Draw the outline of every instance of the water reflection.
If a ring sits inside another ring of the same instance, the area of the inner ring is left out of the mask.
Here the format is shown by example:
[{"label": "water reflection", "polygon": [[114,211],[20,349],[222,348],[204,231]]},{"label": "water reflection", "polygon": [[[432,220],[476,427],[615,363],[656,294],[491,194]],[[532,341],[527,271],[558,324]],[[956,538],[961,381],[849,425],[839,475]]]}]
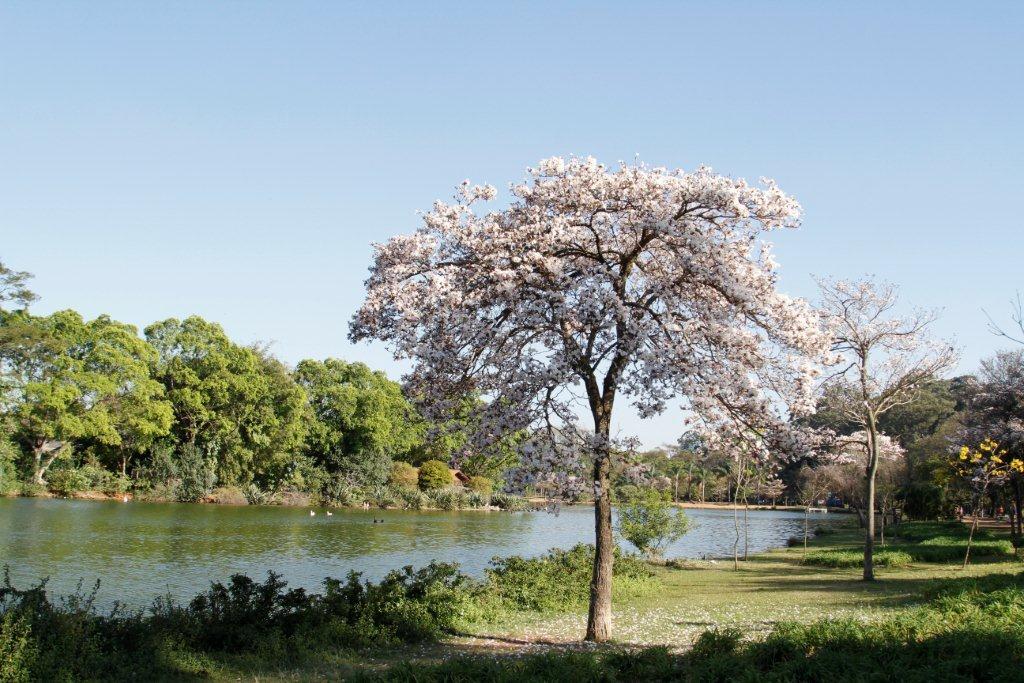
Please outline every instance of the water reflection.
[{"label": "water reflection", "polygon": [[[420,566],[433,559],[458,562],[466,572],[479,575],[494,555],[536,555],[547,549],[591,541],[593,517],[591,508],[563,508],[560,514],[483,512],[336,511],[333,516],[309,516],[307,509],[297,508],[130,503],[31,499],[0,499],[0,564],[10,564],[13,580],[22,584],[50,575],[50,588],[59,594],[73,590],[80,579],[102,581],[98,602],[107,606],[116,599],[145,607],[156,594],[169,593],[178,598],[189,598],[213,580],[222,580],[235,571],[261,578],[269,569],[280,573],[293,585],[317,589],[325,576],[343,577],[351,569],[377,580],[390,569],[410,564]],[[731,553],[734,534],[731,510],[688,510],[696,528],[667,550],[667,557],[725,556]],[[802,513],[752,510],[748,515],[750,551],[783,545],[788,537],[802,532]],[[834,516],[813,514],[814,524],[831,522]]]}]

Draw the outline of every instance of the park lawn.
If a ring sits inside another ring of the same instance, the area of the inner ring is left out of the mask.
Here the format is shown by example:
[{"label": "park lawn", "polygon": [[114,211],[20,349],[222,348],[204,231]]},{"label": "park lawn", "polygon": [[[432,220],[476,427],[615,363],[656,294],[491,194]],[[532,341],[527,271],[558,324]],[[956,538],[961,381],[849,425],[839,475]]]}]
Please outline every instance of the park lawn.
[{"label": "park lawn", "polygon": [[[695,562],[687,569],[656,567],[658,586],[651,594],[615,601],[615,641],[603,649],[661,645],[673,651],[686,651],[701,633],[718,628],[738,628],[749,640],[763,637],[779,622],[808,623],[823,619],[851,618],[864,621],[893,616],[925,603],[934,589],[950,580],[1019,573],[1023,567],[1019,560],[979,558],[964,570],[956,563],[914,563],[906,568],[877,570],[877,582],[860,581],[860,569],[836,569],[803,565],[804,548],[784,548],[753,556],[734,571],[731,561]],[[494,623],[471,625],[464,635],[450,637],[442,642],[395,648],[379,652],[320,652],[278,670],[268,669],[266,659],[256,655],[209,659],[203,669],[216,680],[336,680],[359,672],[383,670],[405,660],[428,664],[466,655],[508,656],[595,649],[593,645],[578,642],[585,630],[586,607],[571,612],[555,614],[517,613]],[[811,549],[852,549],[861,547],[860,531],[849,529],[813,540]],[[890,541],[888,548],[901,548],[908,544]]]}]

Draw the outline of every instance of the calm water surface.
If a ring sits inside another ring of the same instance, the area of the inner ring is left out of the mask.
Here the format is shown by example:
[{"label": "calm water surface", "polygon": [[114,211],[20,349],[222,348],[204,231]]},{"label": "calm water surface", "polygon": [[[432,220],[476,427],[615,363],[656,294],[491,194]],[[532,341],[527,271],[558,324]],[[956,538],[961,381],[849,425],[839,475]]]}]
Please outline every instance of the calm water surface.
[{"label": "calm water surface", "polygon": [[[9,564],[14,582],[21,586],[48,575],[52,593],[71,593],[81,579],[87,584],[101,580],[98,603],[105,606],[116,600],[144,607],[159,593],[186,600],[212,582],[239,572],[262,578],[269,569],[281,573],[291,585],[317,590],[325,576],[342,577],[350,570],[358,570],[374,580],[403,565],[421,566],[433,559],[458,562],[466,572],[479,575],[495,555],[537,555],[552,547],[564,547],[593,540],[593,510],[588,507],[563,508],[559,514],[483,512],[337,511],[329,518],[321,510],[314,518],[303,508],[107,502],[17,498],[0,500],[0,565]],[[731,510],[686,510],[696,527],[666,552],[667,557],[730,556],[734,534]],[[783,545],[788,537],[802,532],[803,513],[775,511],[749,512],[750,552]],[[829,523],[835,515],[812,515],[812,524]],[[373,518],[386,520],[374,525]]]}]

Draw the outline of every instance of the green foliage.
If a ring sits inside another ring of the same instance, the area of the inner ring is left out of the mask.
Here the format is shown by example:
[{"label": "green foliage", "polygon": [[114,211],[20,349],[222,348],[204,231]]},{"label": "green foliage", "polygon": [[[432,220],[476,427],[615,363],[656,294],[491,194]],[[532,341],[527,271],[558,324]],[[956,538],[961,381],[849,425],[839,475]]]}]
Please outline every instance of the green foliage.
[{"label": "green foliage", "polygon": [[361,485],[378,485],[387,481],[393,458],[405,455],[422,442],[422,431],[412,407],[402,394],[401,387],[381,372],[372,370],[362,363],[350,363],[335,358],[322,361],[302,360],[295,370],[296,381],[306,390],[312,417],[305,443],[305,453],[332,472],[339,472]]},{"label": "green foliage", "polygon": [[21,457],[21,453],[15,444],[0,430],[0,496],[17,491],[19,482],[18,471],[18,462]]},{"label": "green foliage", "polygon": [[904,511],[909,518],[917,520],[932,520],[937,519],[944,513],[946,508],[945,489],[934,482],[926,481],[916,481],[911,483],[903,490]]},{"label": "green foliage", "polygon": [[465,490],[451,486],[440,488],[427,488],[426,493],[431,503],[432,507],[442,510],[450,511],[464,509],[472,506],[469,495]]},{"label": "green foliage", "polygon": [[364,491],[358,486],[354,484],[344,475],[339,472],[329,477],[319,494],[319,503],[324,505],[342,507],[348,507],[360,505],[366,498]]},{"label": "green foliage", "polygon": [[57,603],[49,601],[44,582],[25,590],[14,589],[6,575],[0,593],[0,680],[161,680],[183,676],[166,655],[170,651],[237,653],[257,653],[279,662],[308,648],[384,646],[435,639],[475,614],[477,586],[451,564],[433,563],[417,571],[410,567],[393,571],[378,583],[365,582],[354,571],[343,581],[327,578],[323,595],[311,594],[302,589],[286,589],[286,583],[272,572],[262,584],[242,575],[233,575],[227,585],[216,583],[185,606],[165,598],[157,599],[147,614],[116,609],[102,616],[93,608],[94,593],[77,593]]},{"label": "green foliage", "polygon": [[226,485],[237,485],[253,481],[264,487],[274,484],[284,476],[303,440],[305,432],[306,396],[284,366],[262,349],[241,347],[231,342],[219,326],[194,315],[182,321],[173,318],[148,326],[145,331],[146,338],[158,352],[154,375],[164,386],[174,411],[173,434],[179,443],[195,446],[211,458],[219,481]]},{"label": "green foliage", "polygon": [[392,465],[388,481],[392,485],[400,488],[415,489],[418,487],[418,470],[414,466],[407,462],[401,461],[395,461]]},{"label": "green foliage", "polygon": [[[864,558],[863,550],[858,549],[830,549],[812,551],[803,556],[802,563],[809,565],[833,568],[855,568],[863,566]],[[914,558],[909,554],[901,550],[876,550],[873,554],[874,567],[891,568],[904,568],[911,565]]]},{"label": "green foliage", "polygon": [[50,491],[60,496],[69,497],[76,493],[83,491],[88,490],[90,482],[88,476],[79,469],[73,468],[51,470],[49,474],[47,482],[47,486]]},{"label": "green foliage", "polygon": [[489,495],[492,493],[494,486],[493,480],[487,477],[476,475],[470,477],[466,486],[471,490],[480,494]]},{"label": "green foliage", "polygon": [[529,502],[523,497],[501,492],[494,492],[490,498],[490,504],[503,510],[510,511],[522,511],[529,508]]},{"label": "green foliage", "polygon": [[180,449],[177,465],[178,479],[175,489],[176,499],[181,502],[198,502],[210,495],[217,482],[217,476],[213,464],[196,445],[187,444]]},{"label": "green foliage", "polygon": [[451,486],[453,482],[452,474],[446,463],[436,460],[429,460],[421,464],[418,475],[418,485],[421,490],[427,491]]},{"label": "green foliage", "polygon": [[[526,558],[515,556],[492,559],[486,573],[488,593],[501,605],[509,609],[547,612],[584,605],[589,598],[590,582],[593,570],[594,550],[593,545],[579,544],[568,550],[554,549],[537,558]],[[656,584],[651,571],[643,561],[631,555],[623,555],[616,549],[614,565],[614,589],[617,596],[641,595],[653,590]]]},{"label": "green foliage", "polygon": [[416,489],[412,489],[401,487],[395,490],[398,503],[403,509],[418,510],[431,506],[431,500],[427,494]]},{"label": "green foliage", "polygon": [[682,510],[678,510],[664,499],[659,491],[648,489],[628,500],[626,504],[620,508],[618,516],[618,533],[639,551],[651,557],[659,557],[666,546],[677,540],[690,530],[691,526],[689,519]]},{"label": "green foliage", "polygon": [[31,680],[32,668],[36,654],[31,637],[31,628],[25,619],[13,612],[9,612],[0,615],[0,682],[7,683],[26,683]]},{"label": "green foliage", "polygon": [[[40,480],[54,456],[63,450],[60,446],[70,441],[78,440],[127,455],[148,448],[153,440],[167,433],[171,425],[171,408],[164,396],[163,387],[150,376],[150,367],[156,358],[156,351],[139,337],[135,328],[103,316],[87,322],[75,311],[60,311],[46,317],[22,319],[21,324],[34,329],[35,339],[44,339],[45,343],[6,351],[7,382],[17,389],[18,401],[11,411],[21,439],[37,455],[34,476]],[[49,461],[41,460],[45,452]]]}]

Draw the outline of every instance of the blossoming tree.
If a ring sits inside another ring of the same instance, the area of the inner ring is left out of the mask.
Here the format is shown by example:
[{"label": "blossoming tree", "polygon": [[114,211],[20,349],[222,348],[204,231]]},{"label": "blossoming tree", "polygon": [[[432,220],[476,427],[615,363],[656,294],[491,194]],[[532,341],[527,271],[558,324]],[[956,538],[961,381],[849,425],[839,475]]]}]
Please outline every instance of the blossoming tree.
[{"label": "blossoming tree", "polygon": [[864,580],[874,580],[873,557],[875,529],[876,479],[879,461],[887,447],[887,439],[879,432],[878,421],[881,415],[914,399],[925,384],[951,368],[956,362],[957,354],[950,345],[934,341],[927,336],[927,328],[937,317],[931,311],[916,311],[904,317],[893,314],[899,300],[895,286],[870,281],[852,282],[821,280],[819,284],[822,292],[822,310],[834,337],[833,344],[838,369],[825,384],[832,392],[837,411],[852,424],[860,426],[859,439],[847,439],[847,445],[862,448],[866,456],[865,478],[867,519],[865,540],[863,574]]},{"label": "blossoming tree", "polygon": [[631,400],[642,417],[662,412],[673,400],[682,401],[708,433],[750,433],[776,444],[788,437],[780,427],[787,413],[811,410],[817,355],[829,346],[815,313],[805,302],[779,294],[770,247],[759,240],[764,232],[797,225],[801,207],[769,180],[759,187],[700,168],[693,172],[625,164],[613,171],[591,159],[550,158],[529,171],[526,182],[511,185],[511,203],[489,213],[477,208],[498,195],[494,187],[462,184],[453,202],[436,202],[417,231],[376,246],[364,304],[352,319],[351,339],[382,339],[399,358],[413,361],[406,389],[421,400],[425,411],[442,417],[462,395],[487,396],[475,436],[477,448],[485,449],[509,430],[532,428],[537,436],[526,445],[524,470],[572,489],[584,480],[579,472],[577,410],[586,407],[594,429],[588,445],[595,503],[596,551],[586,638],[600,642],[610,637],[613,547],[610,489],[612,417],[619,395]]}]

